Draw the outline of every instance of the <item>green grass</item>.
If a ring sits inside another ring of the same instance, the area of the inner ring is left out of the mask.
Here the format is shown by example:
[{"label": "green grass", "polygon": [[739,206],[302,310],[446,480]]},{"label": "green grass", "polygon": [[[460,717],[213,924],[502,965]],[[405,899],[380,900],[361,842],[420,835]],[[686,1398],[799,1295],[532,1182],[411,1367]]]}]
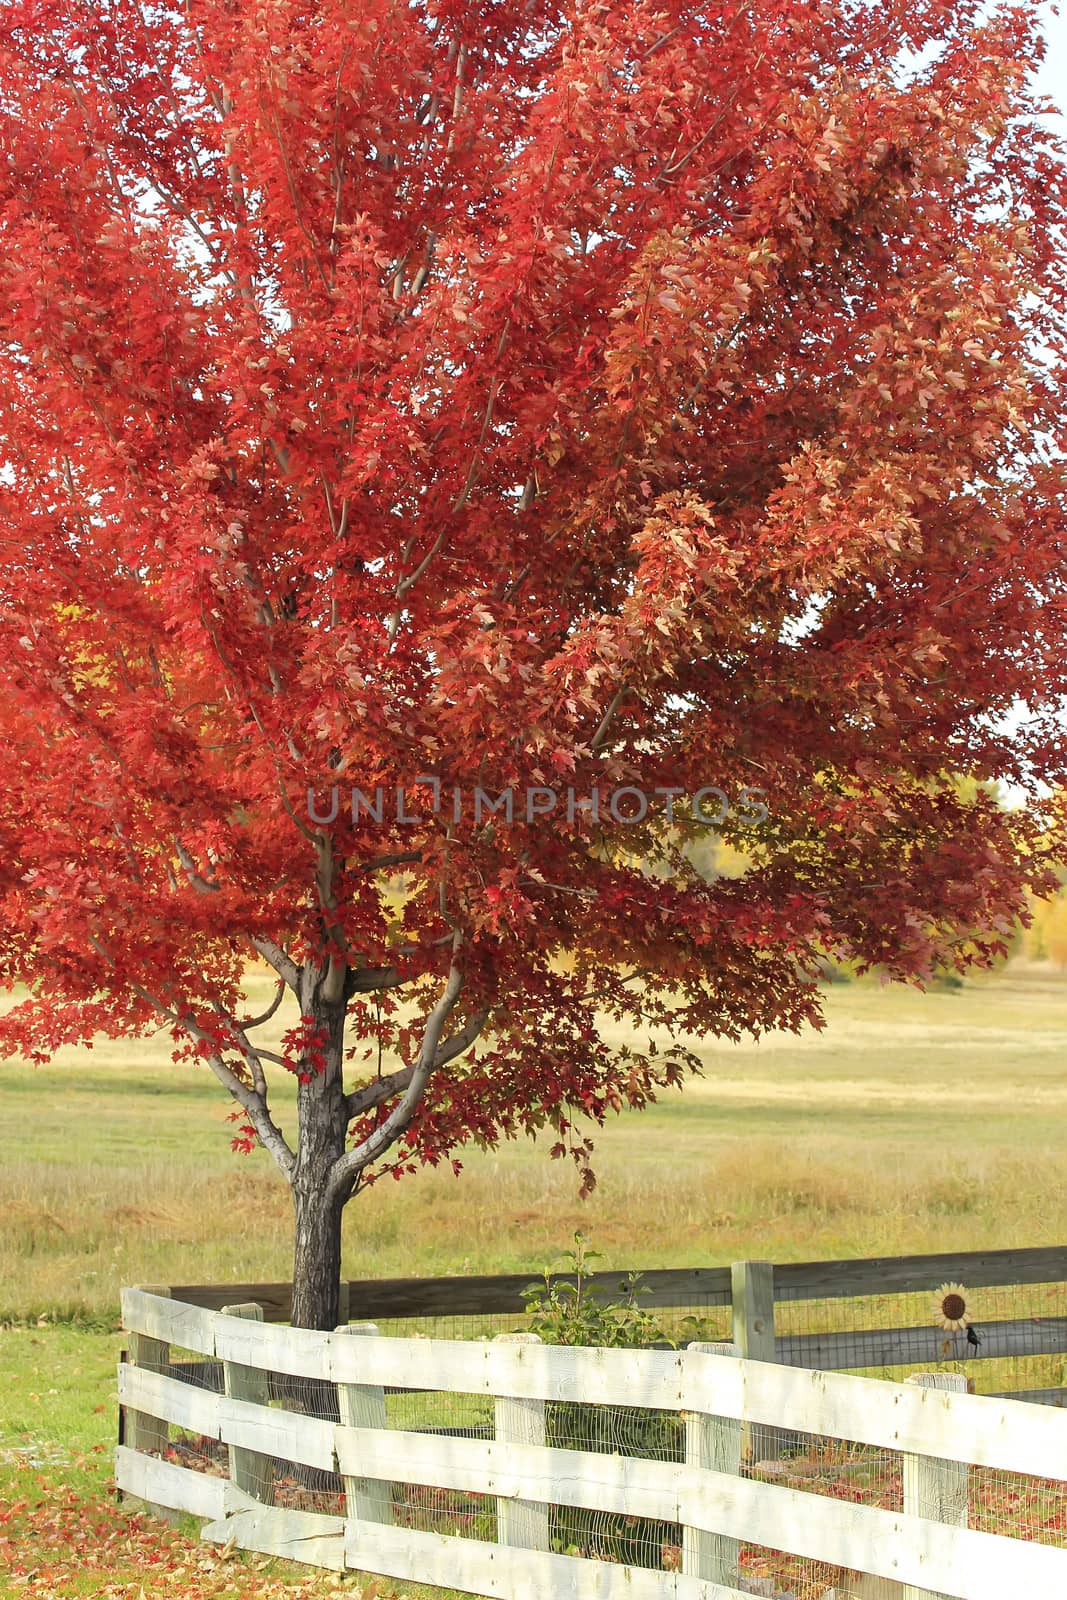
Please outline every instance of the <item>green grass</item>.
[{"label": "green grass", "polygon": [[88,1491],[98,1481],[102,1467],[111,1472],[105,1449],[113,1440],[115,1412],[115,1372],[122,1340],[119,1334],[98,1333],[66,1327],[38,1328],[0,1331],[0,1461],[6,1469],[21,1468],[30,1472],[60,1467],[69,1486]]},{"label": "green grass", "polygon": [[[291,1563],[201,1545],[195,1519],[178,1517],[173,1528],[160,1523],[134,1502],[118,1505],[111,1480],[117,1421],[116,1365],[123,1342],[122,1334],[67,1326],[0,1329],[0,1597],[48,1596],[48,1600],[79,1600],[103,1596],[110,1600],[164,1600],[177,1594],[185,1600],[321,1600],[337,1591],[337,1579]],[[391,1585],[352,1573],[342,1585],[350,1600],[395,1594]],[[447,1592],[406,1584],[401,1600],[448,1599]]]}]

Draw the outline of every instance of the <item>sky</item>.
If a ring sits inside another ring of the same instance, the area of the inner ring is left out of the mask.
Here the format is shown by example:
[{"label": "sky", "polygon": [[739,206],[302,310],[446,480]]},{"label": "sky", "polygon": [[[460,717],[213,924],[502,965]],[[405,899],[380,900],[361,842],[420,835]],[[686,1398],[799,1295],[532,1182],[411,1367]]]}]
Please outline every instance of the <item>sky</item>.
[{"label": "sky", "polygon": [[[1039,88],[1056,101],[1062,111],[1067,113],[1067,7],[1058,17],[1052,4],[1042,7],[1046,38],[1048,42],[1048,53],[1037,79]],[[1067,115],[1063,120],[1064,131],[1067,132]]]}]

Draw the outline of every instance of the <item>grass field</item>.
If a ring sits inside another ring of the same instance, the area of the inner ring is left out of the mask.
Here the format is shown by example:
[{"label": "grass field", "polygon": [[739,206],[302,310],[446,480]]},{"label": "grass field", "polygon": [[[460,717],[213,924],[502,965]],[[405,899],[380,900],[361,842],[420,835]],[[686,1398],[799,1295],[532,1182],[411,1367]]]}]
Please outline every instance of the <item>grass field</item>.
[{"label": "grass field", "polygon": [[[374,1189],[348,1209],[344,1268],[348,1276],[538,1269],[566,1248],[576,1227],[591,1235],[605,1266],[715,1264],[746,1256],[781,1260],[1057,1243],[1067,1236],[1067,980],[1047,969],[1015,967],[997,978],[929,994],[863,983],[828,989],[824,1033],[704,1050],[705,1077],[642,1116],[624,1115],[599,1135],[599,1188],[579,1203],[573,1171],[527,1143],[489,1154],[469,1152],[461,1179],[434,1172]],[[0,1595],[204,1596],[327,1594],[331,1581],[276,1564],[226,1558],[114,1509],[106,1492],[113,1438],[117,1299],[122,1283],[273,1280],[289,1276],[288,1197],[266,1158],[231,1155],[226,1102],[204,1070],[170,1064],[164,1037],[64,1053],[48,1068],[0,1063]]]},{"label": "grass field", "polygon": [[[1067,981],[1040,969],[1013,969],[999,979],[929,994],[868,984],[839,985],[826,991],[826,1031],[704,1050],[705,1076],[644,1114],[620,1117],[598,1135],[598,1190],[579,1203],[572,1169],[525,1141],[494,1153],[466,1152],[463,1176],[437,1171],[377,1186],[348,1207],[344,1264],[348,1276],[536,1269],[567,1245],[577,1226],[592,1234],[606,1265],[666,1266],[727,1261],[743,1255],[790,1259],[1037,1244],[1067,1238]],[[163,1035],[151,1041],[101,1042],[91,1051],[66,1050],[47,1068],[0,1062],[0,1322],[113,1318],[122,1283],[271,1280],[289,1276],[290,1201],[268,1157],[232,1155],[226,1100],[205,1069],[172,1064]]]}]

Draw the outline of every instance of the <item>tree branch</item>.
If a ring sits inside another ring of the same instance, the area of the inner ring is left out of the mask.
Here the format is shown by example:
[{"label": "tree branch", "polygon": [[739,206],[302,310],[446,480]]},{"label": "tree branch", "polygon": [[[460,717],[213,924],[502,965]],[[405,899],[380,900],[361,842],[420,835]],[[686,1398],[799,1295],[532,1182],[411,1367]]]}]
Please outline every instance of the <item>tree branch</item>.
[{"label": "tree branch", "polygon": [[277,1011],[285,994],[286,984],[284,978],[279,978],[273,1000],[265,1011],[241,1024],[242,1031],[246,1032],[263,1025],[273,1017]]},{"label": "tree branch", "polygon": [[269,964],[294,993],[299,996],[301,980],[301,969],[287,954],[284,950],[271,939],[251,937],[250,942],[259,955]]},{"label": "tree branch", "polygon": [[404,864],[416,864],[422,861],[422,853],[418,851],[408,851],[384,855],[360,864],[359,871],[368,873]]},{"label": "tree branch", "polygon": [[349,1122],[359,1115],[375,1108],[407,1089],[411,1082],[415,1068],[408,1067],[373,1081],[345,1096],[345,1110]]},{"label": "tree branch", "polygon": [[590,751],[595,754],[599,750],[606,736],[612,722],[628,690],[628,685],[624,683],[619,688],[604,714],[600,724],[591,742]]},{"label": "tree branch", "polygon": [[268,1090],[260,1052],[251,1043],[234,1017],[229,1015],[220,1002],[215,1001],[212,1008],[232,1032],[236,1045],[248,1066],[251,1073],[253,1087],[266,1107]]},{"label": "tree branch", "polygon": [[[213,1046],[204,1058],[216,1078],[247,1114],[261,1144],[273,1157],[286,1179],[290,1181],[295,1165],[295,1156],[270,1114],[267,1103],[265,1082],[262,1078],[262,1068],[258,1068],[262,1089],[244,1082],[224,1061],[218,1050],[218,1042],[200,1028],[192,1014],[167,1005],[136,981],[126,980],[130,990],[157,1012],[199,1042]],[[117,964],[109,951],[90,934],[88,942],[113,970]],[[243,1046],[250,1048],[246,1039]],[[249,1071],[255,1071],[250,1062]]]},{"label": "tree branch", "polygon": [[[457,932],[453,939],[453,959],[446,985],[441,997],[427,1019],[418,1060],[410,1070],[410,1077],[399,1102],[386,1119],[357,1146],[334,1161],[328,1180],[329,1192],[335,1196],[343,1194],[358,1174],[401,1135],[413,1117],[433,1071],[439,1064],[439,1048],[444,1027],[458,1000],[463,985],[463,975],[455,960],[461,943],[461,935]],[[450,1040],[443,1046],[446,1052],[455,1041]],[[484,1024],[483,1014],[478,1029]],[[453,1052],[466,1047],[466,1042]],[[472,1018],[467,1027],[476,1021]]]},{"label": "tree branch", "polygon": [[218,1055],[206,1056],[210,1068],[219,1081],[246,1112],[261,1144],[271,1155],[286,1179],[290,1181],[296,1164],[294,1153],[270,1115],[263,1093],[243,1083]]},{"label": "tree branch", "polygon": [[446,146],[446,155],[451,155],[455,146],[456,127],[463,102],[464,92],[463,78],[467,55],[467,45],[459,45],[457,57],[456,74],[449,131]]},{"label": "tree branch", "polygon": [[[373,1081],[345,1097],[345,1108],[349,1120],[386,1102],[409,1087],[418,1067],[408,1067]],[[435,1071],[464,1052],[477,1039],[488,1017],[487,1010],[472,1015],[465,1025],[438,1047],[433,1067]]]},{"label": "tree branch", "polygon": [[[478,439],[470,463],[464,485],[455,498],[448,513],[449,518],[455,517],[463,510],[477,481],[483,448],[492,422],[496,399],[502,383],[501,377],[495,377],[491,383]],[[397,608],[388,619],[387,634],[391,644],[395,641],[401,618],[401,603],[407,594],[423,575],[443,545],[448,529],[447,521],[442,527],[427,553],[411,573],[399,579],[396,590]],[[505,322],[496,353],[498,360],[506,340],[508,329]]]},{"label": "tree branch", "polygon": [[217,880],[204,878],[199,872],[193,859],[178,837],[174,835],[173,840],[180,861],[189,883],[201,893],[216,893],[221,892],[221,887]]},{"label": "tree branch", "polygon": [[362,994],[400,986],[407,980],[400,973],[395,966],[373,967],[351,968],[347,987],[350,994]]},{"label": "tree branch", "polygon": [[330,956],[325,979],[321,991],[323,1000],[330,1005],[336,1005],[344,998],[345,980],[348,969],[346,963],[334,956]]},{"label": "tree branch", "polygon": [[463,1053],[476,1041],[488,1019],[488,1010],[483,1010],[472,1014],[465,1025],[438,1047],[434,1064],[434,1071]]}]

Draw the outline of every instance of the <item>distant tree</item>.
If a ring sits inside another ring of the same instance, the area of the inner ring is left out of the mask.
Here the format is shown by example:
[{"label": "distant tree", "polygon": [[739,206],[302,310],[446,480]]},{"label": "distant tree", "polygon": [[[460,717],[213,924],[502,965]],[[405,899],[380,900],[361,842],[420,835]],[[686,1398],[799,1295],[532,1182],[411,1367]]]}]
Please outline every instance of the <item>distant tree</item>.
[{"label": "distant tree", "polygon": [[[1054,710],[1065,686],[1063,166],[1025,81],[1041,50],[1033,5],[769,0],[725,8],[674,0],[532,5],[526,0],[186,0],[9,0],[0,17],[0,615],[3,971],[31,993],[3,1019],[2,1045],[44,1061],[62,1043],[171,1026],[177,1048],[204,1059],[293,1189],[296,1231],[293,1320],[309,1327],[336,1321],[343,1207],[370,1180],[547,1125],[588,1172],[588,1142],[575,1120],[646,1102],[697,1062],[683,1047],[655,1052],[645,1030],[728,1038],[816,1020],[823,951],[909,979],[993,957],[1059,837],[1036,780],[1063,781],[1063,741]],[[769,820],[729,839],[752,863],[741,877],[701,878],[684,854],[696,790],[763,788]],[[302,1019],[276,1055],[258,1046],[240,985],[253,952],[297,998]],[[1016,783],[1036,796],[1018,815],[944,782],[943,771]],[[272,1086],[295,1073],[300,1131],[290,1142],[272,1112]],[[607,802],[623,786],[655,796],[646,821],[628,826]],[[671,873],[640,871],[664,840],[666,798],[674,807]],[[598,1034],[602,1016],[632,1026],[632,1044],[612,1049]],[[527,811],[527,789],[561,791],[553,811]],[[474,804],[513,787],[514,819]]]},{"label": "distant tree", "polygon": [[1067,889],[1061,888],[1055,893],[1038,902],[1035,915],[1036,938],[1032,947],[1032,953],[1036,959],[1046,959],[1062,970],[1067,968]]}]

